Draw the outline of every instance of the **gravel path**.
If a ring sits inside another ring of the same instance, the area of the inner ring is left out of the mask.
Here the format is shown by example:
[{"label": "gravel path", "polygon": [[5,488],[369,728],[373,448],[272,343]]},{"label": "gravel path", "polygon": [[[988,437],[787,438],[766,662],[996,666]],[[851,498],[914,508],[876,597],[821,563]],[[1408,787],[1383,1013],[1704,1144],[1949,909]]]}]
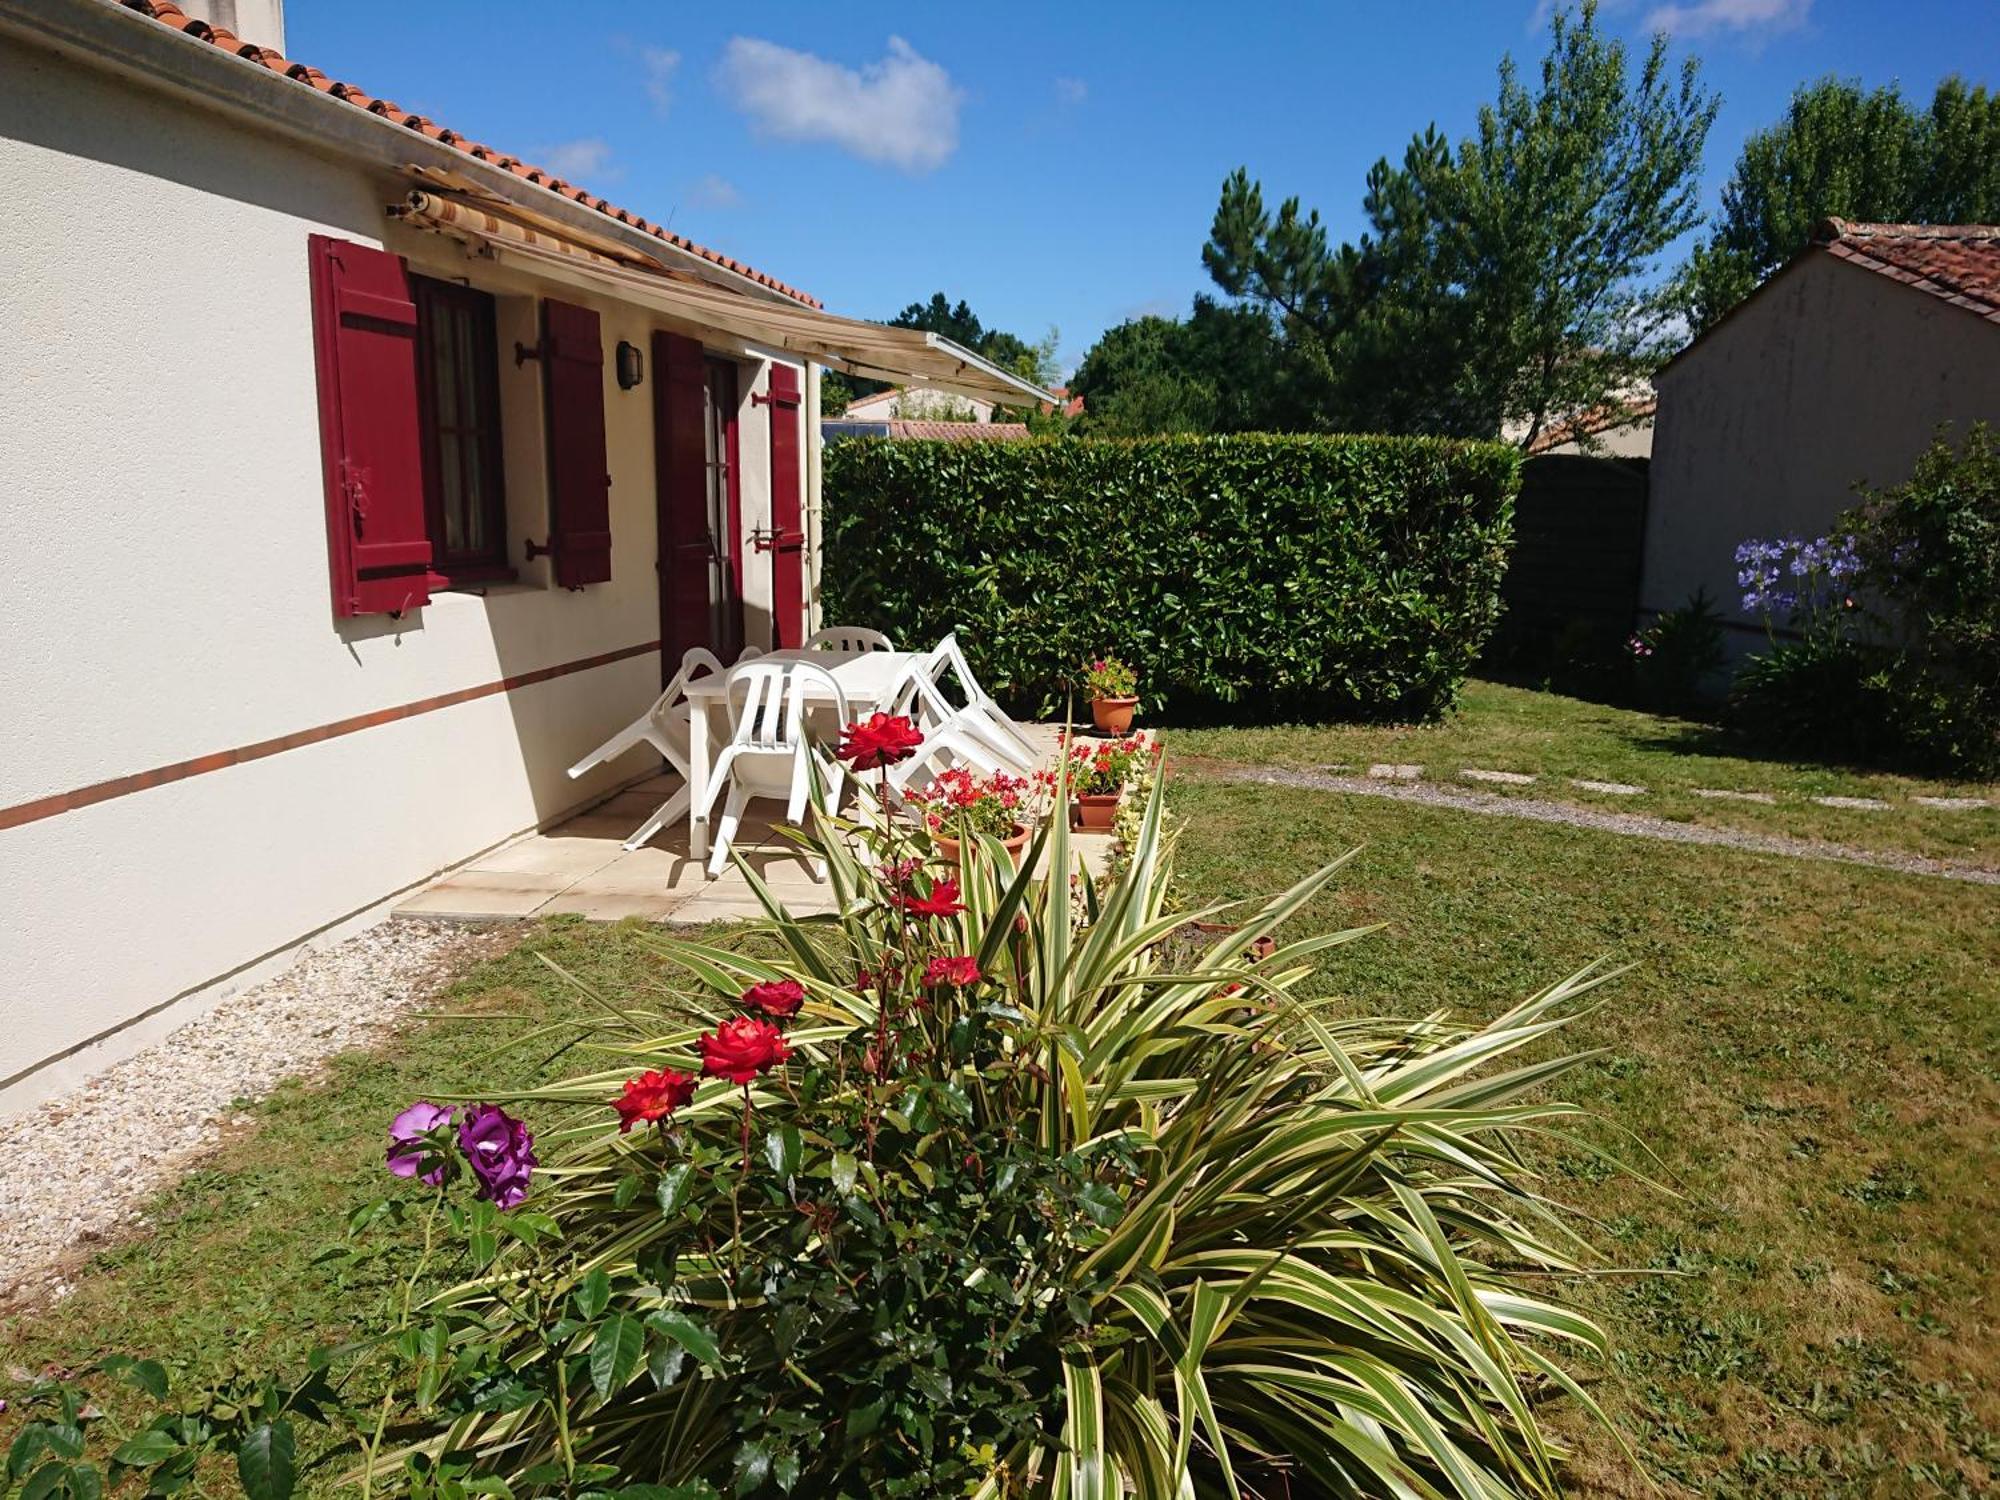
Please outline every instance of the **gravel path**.
[{"label": "gravel path", "polygon": [[68,1290],[61,1268],[78,1254],[143,1225],[142,1207],[241,1119],[235,1102],[255,1097],[337,1053],[378,1040],[391,1021],[431,995],[469,962],[507,939],[463,924],[387,920],[325,949],[308,947],[288,970],[225,1001],[147,1049],[76,1088],[0,1124],[0,1305],[62,1296]]},{"label": "gravel path", "polygon": [[1404,801],[1464,811],[1565,825],[1675,843],[1718,846],[1796,858],[1820,859],[1981,884],[2000,885],[2000,870],[1912,854],[1868,850],[1832,843],[1693,824],[1635,814],[1599,810],[1568,803],[1482,792],[1424,782],[1338,775],[1271,767],[1255,767],[1203,762],[1201,772],[1219,779],[1280,785]]}]

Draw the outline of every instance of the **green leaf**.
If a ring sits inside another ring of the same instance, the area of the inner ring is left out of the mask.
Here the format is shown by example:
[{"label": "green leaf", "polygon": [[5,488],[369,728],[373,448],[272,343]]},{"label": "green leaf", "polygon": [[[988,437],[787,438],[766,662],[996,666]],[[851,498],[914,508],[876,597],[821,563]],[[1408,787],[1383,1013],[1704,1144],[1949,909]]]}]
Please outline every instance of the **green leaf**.
[{"label": "green leaf", "polygon": [[661,1309],[648,1314],[645,1321],[647,1325],[671,1339],[707,1366],[720,1367],[723,1362],[721,1351],[713,1335],[701,1324],[686,1314],[672,1309]]},{"label": "green leaf", "polygon": [[616,1391],[623,1388],[637,1367],[644,1347],[644,1327],[639,1319],[628,1313],[618,1311],[600,1326],[592,1344],[590,1359],[591,1379],[601,1398],[607,1399]]},{"label": "green leaf", "polygon": [[853,1153],[841,1151],[833,1154],[830,1164],[830,1176],[833,1187],[842,1197],[850,1197],[853,1193],[859,1164]]},{"label": "green leaf", "polygon": [[258,1424],[246,1435],[237,1455],[238,1475],[249,1500],[288,1500],[295,1485],[295,1439],[290,1422],[281,1419]]},{"label": "green leaf", "polygon": [[684,1209],[689,1199],[693,1182],[694,1168],[689,1163],[677,1163],[662,1174],[656,1194],[663,1217],[675,1217]]},{"label": "green leaf", "polygon": [[117,1448],[111,1456],[116,1463],[132,1467],[150,1467],[158,1464],[182,1450],[182,1444],[168,1432],[155,1428],[149,1428],[138,1433]]},{"label": "green leaf", "polygon": [[744,1441],[736,1451],[733,1464],[735,1493],[739,1495],[749,1495],[764,1484],[770,1473],[772,1460],[770,1450],[760,1441]]},{"label": "green leaf", "polygon": [[797,1173],[803,1153],[803,1142],[800,1130],[796,1125],[789,1123],[768,1133],[765,1142],[765,1154],[773,1169],[782,1178],[788,1180]]},{"label": "green leaf", "polygon": [[607,1273],[600,1267],[588,1273],[573,1293],[573,1299],[580,1318],[587,1322],[595,1320],[606,1308],[610,1299],[610,1282]]}]

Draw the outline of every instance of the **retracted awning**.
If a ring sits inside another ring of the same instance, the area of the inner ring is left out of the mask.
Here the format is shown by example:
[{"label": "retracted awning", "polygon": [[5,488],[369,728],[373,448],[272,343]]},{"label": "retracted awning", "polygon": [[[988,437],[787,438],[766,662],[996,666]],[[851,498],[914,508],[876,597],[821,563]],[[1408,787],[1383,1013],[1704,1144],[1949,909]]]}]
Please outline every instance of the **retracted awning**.
[{"label": "retracted awning", "polygon": [[633,265],[554,231],[546,222],[531,226],[495,209],[416,190],[393,211],[403,222],[458,238],[500,263],[653,309],[673,319],[727,332],[747,341],[861,377],[899,384],[918,384],[962,397],[1020,406],[1052,401],[1049,392],[935,333],[845,318],[789,301],[764,300],[708,283],[686,272]]}]

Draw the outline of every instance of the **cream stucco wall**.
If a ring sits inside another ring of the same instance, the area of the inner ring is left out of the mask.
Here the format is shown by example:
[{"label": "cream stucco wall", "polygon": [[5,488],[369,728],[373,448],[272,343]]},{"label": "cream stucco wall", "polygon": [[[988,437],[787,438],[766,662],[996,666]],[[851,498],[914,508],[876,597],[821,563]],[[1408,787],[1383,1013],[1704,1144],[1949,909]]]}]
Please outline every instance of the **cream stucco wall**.
[{"label": "cream stucco wall", "polygon": [[1822,534],[1836,515],[1854,503],[1854,484],[1891,485],[1904,477],[1941,422],[2000,421],[2000,326],[1828,254],[1816,253],[1787,269],[1660,376],[1641,605],[1646,612],[1675,608],[1703,585],[1745,641],[1762,638],[1762,624],[1741,611],[1732,552],[1744,538]]},{"label": "cream stucco wall", "polygon": [[[0,39],[0,348],[0,527],[0,808],[658,641],[651,385],[619,391],[609,352],[620,338],[647,347],[655,319],[634,309],[495,273],[448,241],[388,223],[382,208],[401,194],[389,178],[227,124],[65,60]],[[204,1004],[304,939],[517,832],[546,822],[648,768],[637,755],[571,783],[564,768],[657,692],[661,663],[652,651],[0,830],[0,1113],[32,1101]],[[521,579],[481,594],[444,593],[406,619],[331,617],[308,280],[307,235],[316,232],[390,246],[429,274],[462,275],[499,296],[510,550]],[[532,339],[538,292],[594,306],[603,317],[613,580],[579,592],[550,587],[546,562],[523,563],[522,541],[547,539],[538,367],[507,358],[515,338]],[[723,348],[743,360],[745,524],[768,487],[766,409],[747,402],[768,376],[753,351]]]}]

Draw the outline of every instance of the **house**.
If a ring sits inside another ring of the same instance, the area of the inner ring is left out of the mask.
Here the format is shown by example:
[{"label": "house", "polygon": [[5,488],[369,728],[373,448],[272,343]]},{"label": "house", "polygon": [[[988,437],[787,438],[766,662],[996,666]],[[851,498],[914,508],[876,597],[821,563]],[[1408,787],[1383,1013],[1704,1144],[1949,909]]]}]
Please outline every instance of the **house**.
[{"label": "house", "polygon": [[1619,459],[1645,459],[1651,455],[1657,400],[1650,383],[1641,383],[1640,387],[1620,395],[1591,410],[1556,421],[1537,434],[1526,450],[1529,456],[1556,455],[1582,455]]},{"label": "house", "polygon": [[1819,226],[1808,246],[1735,309],[1696,339],[1660,372],[1640,601],[1643,614],[1675,609],[1701,588],[1718,605],[1742,650],[1764,637],[1763,622],[1742,611],[1733,552],[1746,537],[1818,536],[1855,500],[1854,485],[1886,486],[1903,480],[1943,423],[2000,422],[2000,227],[1867,224],[1831,219]]},{"label": "house", "polygon": [[635,755],[571,782],[565,767],[645,707],[687,647],[795,644],[814,623],[819,567],[820,368],[1024,403],[1045,393],[934,335],[833,316],[797,287],[677,235],[589,191],[284,55],[279,0],[26,0],[0,8],[0,332],[7,587],[0,589],[0,880],[10,899],[0,950],[0,1112],[29,1105],[275,970],[307,939],[352,931],[413,885],[651,772]]},{"label": "house", "polygon": [[973,400],[930,387],[911,386],[890,388],[853,400],[843,411],[841,421],[878,422],[902,420],[939,420],[958,424],[991,422],[996,403],[989,400]]}]

